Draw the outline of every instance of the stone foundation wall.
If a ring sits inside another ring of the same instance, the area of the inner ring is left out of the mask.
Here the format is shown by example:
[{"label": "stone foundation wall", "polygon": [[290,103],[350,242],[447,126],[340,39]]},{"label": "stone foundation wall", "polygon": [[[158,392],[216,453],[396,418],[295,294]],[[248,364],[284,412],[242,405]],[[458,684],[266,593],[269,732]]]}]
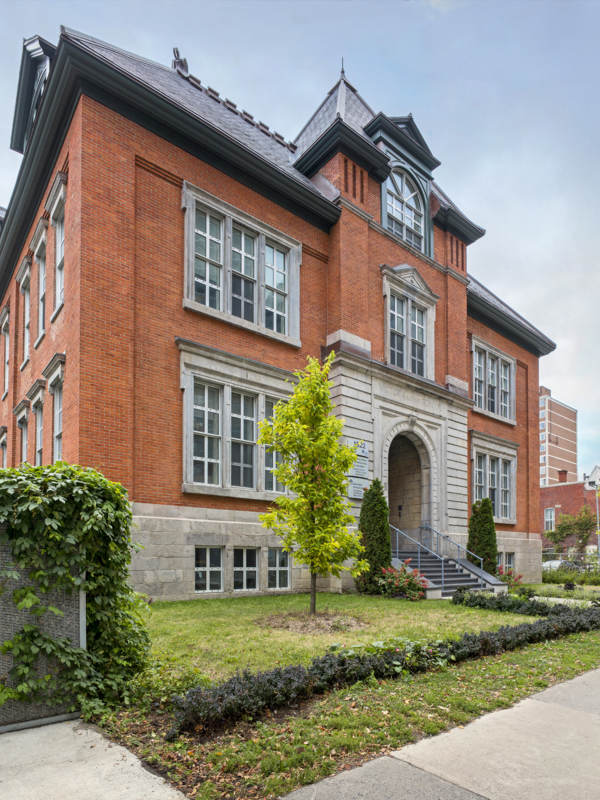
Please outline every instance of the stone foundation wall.
[{"label": "stone foundation wall", "polygon": [[[290,589],[269,589],[267,582],[267,557],[269,547],[282,547],[279,538],[263,528],[255,512],[202,508],[140,504],[135,503],[133,509],[135,526],[131,537],[143,547],[140,551],[133,554],[130,572],[132,585],[137,590],[157,600],[182,600],[198,598],[221,598],[308,591],[310,587],[310,571],[290,561]],[[515,570],[523,574],[525,582],[541,582],[541,540],[539,536],[499,531],[497,535],[498,551],[515,553]],[[223,560],[223,591],[195,591],[195,547],[221,547]],[[258,590],[246,591],[233,589],[233,552],[236,547],[258,548]],[[319,578],[318,587],[320,591],[353,591],[355,582],[349,573],[344,572],[340,578]],[[466,546],[467,534],[452,533],[451,538]]]}]

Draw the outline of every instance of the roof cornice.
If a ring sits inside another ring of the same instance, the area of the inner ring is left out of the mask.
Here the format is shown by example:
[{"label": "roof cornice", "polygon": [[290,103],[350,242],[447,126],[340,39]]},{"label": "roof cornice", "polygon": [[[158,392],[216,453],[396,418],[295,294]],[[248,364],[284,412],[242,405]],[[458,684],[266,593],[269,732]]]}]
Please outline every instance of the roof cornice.
[{"label": "roof cornice", "polygon": [[447,208],[441,207],[437,212],[434,217],[435,222],[444,228],[456,234],[467,244],[471,244],[480,238],[485,234],[485,230],[451,207]]},{"label": "roof cornice", "polygon": [[341,117],[337,117],[331,125],[309,146],[295,162],[294,166],[304,174],[310,177],[338,151],[342,151],[366,169],[379,181],[385,180],[390,172],[389,159],[387,155],[381,151],[371,142],[346,123]]},{"label": "roof cornice", "polygon": [[522,323],[516,318],[508,315],[501,309],[486,300],[467,286],[467,311],[468,315],[482,322],[539,357],[550,353],[556,349],[555,343],[540,332]]},{"label": "roof cornice", "polygon": [[368,136],[374,137],[378,131],[381,131],[400,144],[409,152],[421,161],[423,165],[431,171],[442,163],[428,150],[424,148],[402,129],[383,113],[379,112],[373,119],[368,122],[364,129]]}]

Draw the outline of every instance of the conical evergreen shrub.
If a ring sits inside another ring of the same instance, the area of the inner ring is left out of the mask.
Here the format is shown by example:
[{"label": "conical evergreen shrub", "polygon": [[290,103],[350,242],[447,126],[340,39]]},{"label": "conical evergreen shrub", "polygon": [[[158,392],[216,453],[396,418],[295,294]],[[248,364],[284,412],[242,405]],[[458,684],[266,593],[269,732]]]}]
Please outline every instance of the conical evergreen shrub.
[{"label": "conical evergreen shrub", "polygon": [[[469,520],[467,548],[483,559],[483,569],[492,575],[496,573],[497,557],[497,548],[496,531],[493,516],[493,508],[490,498],[485,498],[473,504],[471,516]],[[478,567],[480,563],[471,556],[468,557]]]},{"label": "conical evergreen shrub", "polygon": [[389,508],[384,493],[383,487],[379,479],[375,479],[364,494],[361,509],[359,521],[359,527],[362,537],[362,543],[365,548],[364,558],[369,564],[369,570],[365,572],[356,578],[356,584],[359,591],[366,593],[377,593],[381,591],[377,581],[382,575],[382,568],[391,566],[391,550],[389,520]]}]

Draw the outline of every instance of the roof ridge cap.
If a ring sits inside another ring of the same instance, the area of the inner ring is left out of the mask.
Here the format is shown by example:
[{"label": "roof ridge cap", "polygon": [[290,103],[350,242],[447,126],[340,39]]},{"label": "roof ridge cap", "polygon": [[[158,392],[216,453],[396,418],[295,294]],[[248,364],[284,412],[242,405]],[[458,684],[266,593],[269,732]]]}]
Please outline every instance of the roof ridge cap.
[{"label": "roof ridge cap", "polygon": [[255,127],[264,134],[293,153],[297,149],[294,143],[285,139],[283,135],[275,131],[271,130],[267,124],[261,121],[257,121],[253,115],[246,110],[242,110],[233,101],[228,98],[223,98],[218,91],[211,87],[204,85],[198,77],[188,72],[187,75],[176,68],[174,71],[196,89],[203,92],[209,97],[223,106]]}]

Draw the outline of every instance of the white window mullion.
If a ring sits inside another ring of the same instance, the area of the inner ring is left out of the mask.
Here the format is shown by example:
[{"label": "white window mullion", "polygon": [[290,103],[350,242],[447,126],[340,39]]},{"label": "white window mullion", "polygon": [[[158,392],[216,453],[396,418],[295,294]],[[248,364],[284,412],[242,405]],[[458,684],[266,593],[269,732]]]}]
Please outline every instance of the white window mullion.
[{"label": "white window mullion", "polygon": [[225,217],[225,224],[224,249],[223,260],[223,288],[222,309],[227,313],[231,313],[231,258],[232,236],[232,221],[231,217]]},{"label": "white window mullion", "polygon": [[[265,446],[257,447],[256,464],[256,472],[255,485],[257,490],[261,491],[265,489],[264,483],[265,463]],[[264,420],[266,416],[265,409],[265,394],[260,394],[257,399],[258,408],[257,420]],[[257,434],[256,438],[258,438],[258,429]],[[256,425],[258,427],[258,421]]]},{"label": "white window mullion", "polygon": [[231,399],[232,389],[231,385],[225,385],[223,392],[223,446],[222,461],[223,471],[221,485],[226,488],[231,488]]},{"label": "white window mullion", "polygon": [[259,234],[258,241],[257,288],[257,321],[259,325],[264,325],[265,313],[265,238],[264,234]]}]

